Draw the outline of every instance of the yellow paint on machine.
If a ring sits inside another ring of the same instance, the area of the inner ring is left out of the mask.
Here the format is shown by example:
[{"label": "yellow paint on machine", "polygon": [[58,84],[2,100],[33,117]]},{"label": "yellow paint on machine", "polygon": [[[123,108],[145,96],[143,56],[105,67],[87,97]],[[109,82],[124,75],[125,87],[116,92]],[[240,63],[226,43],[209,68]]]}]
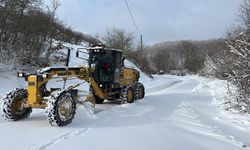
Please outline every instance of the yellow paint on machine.
[{"label": "yellow paint on machine", "polygon": [[42,82],[38,82],[38,77],[36,75],[32,75],[28,77],[28,105],[34,108],[44,108],[47,106],[43,103],[42,102],[42,98],[40,92],[39,94],[39,90],[38,86],[39,87],[44,83]]},{"label": "yellow paint on machine", "polygon": [[123,78],[121,78],[120,83],[120,85],[132,85],[138,81],[139,77],[139,72],[137,70],[129,68],[125,68],[125,66],[122,70],[122,74]]}]

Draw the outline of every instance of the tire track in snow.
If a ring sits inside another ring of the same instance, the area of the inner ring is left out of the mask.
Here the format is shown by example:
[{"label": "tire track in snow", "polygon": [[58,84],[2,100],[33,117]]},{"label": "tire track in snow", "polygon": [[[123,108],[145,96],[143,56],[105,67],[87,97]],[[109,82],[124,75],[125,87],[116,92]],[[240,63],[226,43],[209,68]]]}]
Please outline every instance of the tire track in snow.
[{"label": "tire track in snow", "polygon": [[[200,110],[195,104],[195,103],[190,102],[188,98],[186,107],[190,108],[194,114],[195,113],[197,116],[197,120],[207,128],[208,128],[210,133],[214,134],[214,136],[221,140],[223,140],[231,143],[232,144],[245,149],[250,150],[250,143],[245,140],[243,140],[239,138],[236,136],[231,135],[230,132],[227,131],[222,128],[224,127],[219,126],[214,119],[210,119],[210,116],[206,116],[203,111]],[[204,87],[203,83],[200,83],[199,85],[192,90],[192,94],[187,97],[193,99],[193,98],[191,97],[196,95],[196,93],[200,93],[200,87],[201,89],[203,85]],[[206,96],[209,96],[211,100],[214,96],[215,95],[214,92],[211,93]],[[203,118],[209,118],[209,120],[205,119]],[[207,89],[210,90],[211,90],[212,89]],[[212,91],[208,91],[210,92]]]},{"label": "tire track in snow", "polygon": [[241,148],[244,148],[248,150],[250,149],[249,144],[246,143],[248,142],[244,142],[244,141],[240,139],[235,136],[234,136],[224,133],[222,129],[221,129],[217,126],[211,126],[207,125],[207,126],[210,130],[211,134],[212,133],[219,139],[227,141]]},{"label": "tire track in snow", "polygon": [[225,134],[223,132],[219,127],[215,126],[212,126],[210,127],[213,133],[217,134],[226,140],[228,140],[232,142],[232,144],[234,144],[242,148],[249,149],[250,149],[248,144],[242,140],[236,137],[231,135]]},{"label": "tire track in snow", "polygon": [[[77,136],[81,136],[86,134],[90,132],[92,130],[90,129],[82,129],[80,130],[79,130],[68,132],[50,140],[50,141],[39,146],[38,145],[34,145],[29,149],[32,150],[46,150],[50,148],[50,147],[66,140],[68,140]],[[161,84],[157,86],[151,88],[147,88],[146,91],[146,93],[150,94],[156,92],[164,90],[173,86],[179,83],[183,82],[183,80],[178,80],[170,82],[163,84]],[[38,112],[34,114],[34,116],[38,115],[38,116],[42,114],[44,112]],[[112,106],[111,108],[113,108]]]},{"label": "tire track in snow", "polygon": [[80,129],[82,130],[78,130],[70,132],[63,134],[58,137],[52,139],[47,143],[43,144],[40,146],[35,145],[30,148],[30,150],[45,150],[54,145],[59,144],[57,143],[61,142],[65,140],[68,140],[77,136],[82,136],[89,133],[92,130],[90,129]]},{"label": "tire track in snow", "polygon": [[183,114],[181,114],[185,117],[190,116],[191,119],[196,120],[196,124],[192,124],[192,125],[197,127],[198,126],[204,128],[202,132],[202,130],[198,131],[197,129],[195,130],[189,130],[198,134],[201,134],[215,138],[219,140],[223,140],[224,141],[245,149],[248,150],[250,149],[249,144],[246,142],[236,137],[229,134],[227,134],[219,127],[207,120],[204,120],[204,116],[203,118],[202,115],[197,112],[199,111],[194,110],[193,104],[192,104],[187,101],[184,104],[183,102],[181,106],[186,112]]},{"label": "tire track in snow", "polygon": [[146,89],[146,94],[156,92],[163,90],[164,90],[173,86],[179,83],[183,82],[183,80],[176,80],[178,81],[174,81],[171,83],[163,84],[155,87],[149,88]]}]

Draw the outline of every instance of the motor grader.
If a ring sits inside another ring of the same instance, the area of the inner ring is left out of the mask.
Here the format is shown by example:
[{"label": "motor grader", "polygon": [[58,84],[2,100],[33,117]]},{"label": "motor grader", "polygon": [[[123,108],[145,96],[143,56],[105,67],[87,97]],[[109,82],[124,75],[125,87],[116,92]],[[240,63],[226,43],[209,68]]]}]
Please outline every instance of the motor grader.
[{"label": "motor grader", "polygon": [[[132,68],[128,68],[124,66],[124,61],[121,50],[106,48],[103,46],[96,46],[94,47],[86,48],[86,52],[79,48],[76,54],[77,58],[81,58],[87,60],[89,66],[69,67],[68,66],[62,67],[51,67],[42,69],[33,74],[29,74],[21,72],[17,72],[17,76],[24,78],[28,82],[27,89],[16,89],[6,94],[6,95],[2,100],[2,112],[5,119],[12,121],[17,121],[28,117],[35,108],[46,109],[47,119],[52,126],[64,126],[71,123],[76,112],[76,107],[77,103],[82,104],[86,102],[91,103],[93,107],[97,104],[102,104],[104,100],[115,101],[119,101],[122,103],[131,103],[136,100],[144,98],[145,91],[143,84],[139,82],[140,72]],[[89,94],[85,95],[85,100],[79,96],[79,89],[81,83],[65,88],[52,88],[48,89],[47,85],[50,80],[59,78],[65,82],[71,78],[77,78],[89,83]],[[88,55],[88,59],[81,57],[82,52],[83,53]]]}]

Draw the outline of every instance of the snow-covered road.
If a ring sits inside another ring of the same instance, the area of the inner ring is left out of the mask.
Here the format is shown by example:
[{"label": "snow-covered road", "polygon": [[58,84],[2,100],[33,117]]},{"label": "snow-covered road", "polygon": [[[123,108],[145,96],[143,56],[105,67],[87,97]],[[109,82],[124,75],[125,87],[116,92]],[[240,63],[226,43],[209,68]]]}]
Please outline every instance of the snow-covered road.
[{"label": "snow-covered road", "polygon": [[[182,77],[170,76],[157,76],[153,79],[142,78],[146,88],[146,96],[144,99],[131,104],[120,105],[115,103],[107,103],[97,106],[95,114],[91,114],[79,105],[76,116],[71,125],[61,128],[51,127],[47,121],[44,111],[34,111],[30,118],[22,121],[14,122],[8,122],[0,118],[0,139],[1,149],[16,150],[14,149],[25,150],[55,150],[59,149],[90,150],[101,150],[105,149],[114,150],[137,150],[141,149],[146,150],[181,150],[185,149],[200,150],[220,150],[225,149],[230,150],[249,149],[250,141],[250,132],[249,128],[250,122],[246,120],[241,121],[240,118],[232,120],[232,115],[225,116],[222,111],[216,108],[212,103],[214,96],[220,92],[211,86],[204,85],[204,79],[193,76]],[[12,77],[9,84],[15,86]],[[5,87],[2,84],[1,89]]]}]

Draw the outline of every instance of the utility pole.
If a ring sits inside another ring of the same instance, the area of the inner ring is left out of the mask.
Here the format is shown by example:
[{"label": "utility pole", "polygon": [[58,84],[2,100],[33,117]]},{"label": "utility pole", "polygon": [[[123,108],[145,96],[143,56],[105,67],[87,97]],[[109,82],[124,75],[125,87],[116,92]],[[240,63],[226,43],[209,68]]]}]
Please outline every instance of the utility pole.
[{"label": "utility pole", "polygon": [[[67,53],[66,64],[65,65],[67,69],[69,65],[70,57],[71,50],[72,49],[68,48]],[[67,78],[66,77],[62,79],[64,80],[63,89],[67,88],[66,87],[66,84]],[[68,69],[66,70],[68,71]],[[68,73],[69,72],[67,72],[67,73]]]},{"label": "utility pole", "polygon": [[143,51],[143,39],[142,35],[140,35],[141,47],[141,54]]}]

